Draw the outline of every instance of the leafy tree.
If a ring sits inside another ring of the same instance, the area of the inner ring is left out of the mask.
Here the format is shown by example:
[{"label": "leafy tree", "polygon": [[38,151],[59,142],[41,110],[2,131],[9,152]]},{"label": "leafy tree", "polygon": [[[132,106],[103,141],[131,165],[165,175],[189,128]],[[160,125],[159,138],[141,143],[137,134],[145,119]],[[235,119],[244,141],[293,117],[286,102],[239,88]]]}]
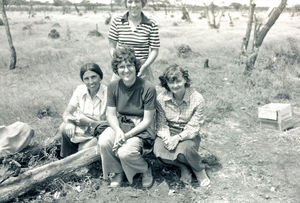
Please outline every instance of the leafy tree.
[{"label": "leafy tree", "polygon": [[242,4],[235,2],[234,2],[230,4],[230,7],[234,8],[235,10],[239,10],[244,6]]}]

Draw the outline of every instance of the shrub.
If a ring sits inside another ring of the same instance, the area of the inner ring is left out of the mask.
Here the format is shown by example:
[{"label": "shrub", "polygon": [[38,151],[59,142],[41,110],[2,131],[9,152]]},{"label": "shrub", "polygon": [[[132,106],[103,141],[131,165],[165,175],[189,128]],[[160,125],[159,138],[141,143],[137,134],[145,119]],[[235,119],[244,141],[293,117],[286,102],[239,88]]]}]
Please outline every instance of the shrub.
[{"label": "shrub", "polygon": [[49,38],[56,39],[60,37],[60,36],[59,32],[55,29],[54,29],[50,30],[50,31],[48,35]]},{"label": "shrub", "polygon": [[105,19],[105,24],[108,25],[110,23],[111,19],[111,15]]},{"label": "shrub", "polygon": [[53,27],[57,27],[57,28],[61,27],[59,23],[55,23],[51,26]]},{"label": "shrub", "polygon": [[103,37],[103,36],[100,32],[96,30],[93,30],[89,32],[88,35],[90,37]]},{"label": "shrub", "polygon": [[192,54],[192,50],[189,45],[185,44],[182,44],[178,46],[177,49],[177,56],[182,58],[186,58],[190,56]]}]

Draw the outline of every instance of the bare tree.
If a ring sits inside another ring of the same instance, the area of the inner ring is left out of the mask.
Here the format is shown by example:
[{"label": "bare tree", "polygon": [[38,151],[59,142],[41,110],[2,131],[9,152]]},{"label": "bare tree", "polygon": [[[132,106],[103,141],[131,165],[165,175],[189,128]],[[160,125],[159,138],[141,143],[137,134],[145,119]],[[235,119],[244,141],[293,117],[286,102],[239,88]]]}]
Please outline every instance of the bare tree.
[{"label": "bare tree", "polygon": [[[265,37],[280,15],[286,6],[287,2],[287,0],[281,0],[280,4],[276,7],[274,7],[268,16],[264,24],[257,19],[254,13],[255,7],[256,5],[252,2],[254,1],[250,0],[249,16],[246,33],[244,39],[243,37],[243,41],[241,49],[241,55],[246,65],[245,69],[245,73],[250,73],[254,66],[258,55],[259,49],[261,46]],[[253,23],[254,21],[253,36],[252,43],[250,47],[248,46],[250,39],[252,28]]]},{"label": "bare tree", "polygon": [[6,13],[5,7],[6,1],[4,0],[2,0],[0,1],[1,5],[1,9],[3,20],[5,27],[6,32],[9,45],[11,54],[9,69],[15,69],[16,65],[17,57],[15,49],[13,43],[12,37],[10,31],[8,19]]},{"label": "bare tree", "polygon": [[218,29],[220,26],[220,22],[222,17],[224,13],[224,11],[222,10],[218,12],[216,12],[216,7],[214,3],[212,2],[208,7],[205,3],[204,5],[206,9],[206,14],[208,22],[208,24],[211,28],[216,29]]}]

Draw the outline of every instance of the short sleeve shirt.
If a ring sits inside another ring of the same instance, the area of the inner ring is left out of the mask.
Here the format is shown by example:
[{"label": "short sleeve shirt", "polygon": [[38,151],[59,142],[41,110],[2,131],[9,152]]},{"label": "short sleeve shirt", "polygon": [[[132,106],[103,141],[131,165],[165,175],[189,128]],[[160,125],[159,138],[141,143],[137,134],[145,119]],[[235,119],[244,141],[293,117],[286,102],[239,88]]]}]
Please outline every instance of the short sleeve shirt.
[{"label": "short sleeve shirt", "polygon": [[91,97],[88,92],[87,86],[83,84],[78,86],[77,86],[70,100],[69,105],[76,107],[78,112],[79,111],[100,120],[106,120],[105,113],[106,109],[107,97],[107,88],[105,85],[101,84],[98,92],[94,98],[91,98]]},{"label": "short sleeve shirt", "polygon": [[141,23],[137,26],[136,30],[132,30],[130,26],[128,21],[128,17],[129,13],[127,12],[125,15],[116,17],[112,22],[109,31],[109,39],[117,42],[120,47],[124,44],[133,48],[135,52],[136,59],[147,59],[149,54],[149,48],[160,48],[159,32],[157,24],[153,20],[148,18],[142,13],[142,18]]},{"label": "short sleeve shirt", "polygon": [[107,106],[116,107],[118,113],[124,115],[133,116],[137,116],[142,117],[144,113],[144,110],[155,110],[156,100],[156,91],[154,87],[149,83],[141,78],[137,77],[135,83],[130,87],[125,86],[122,80],[113,81],[113,82],[109,84],[107,92]]}]

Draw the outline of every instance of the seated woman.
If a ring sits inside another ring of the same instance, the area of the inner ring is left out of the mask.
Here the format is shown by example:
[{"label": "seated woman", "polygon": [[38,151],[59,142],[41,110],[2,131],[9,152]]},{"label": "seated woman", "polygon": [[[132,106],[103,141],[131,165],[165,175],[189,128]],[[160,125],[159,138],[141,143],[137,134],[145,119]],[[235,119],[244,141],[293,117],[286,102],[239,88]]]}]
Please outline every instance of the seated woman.
[{"label": "seated woman", "polygon": [[188,71],[184,70],[177,65],[172,65],[165,70],[162,76],[159,77],[161,84],[165,89],[158,97],[158,101],[163,111],[159,113],[157,117],[158,121],[157,137],[154,146],[154,153],[162,162],[178,166],[181,170],[181,180],[186,183],[191,183],[192,177],[189,168],[190,167],[196,176],[198,181],[201,186],[206,186],[210,184],[210,181],[201,162],[201,158],[198,152],[200,141],[199,132],[201,123],[203,123],[203,116],[204,100],[201,94],[190,87],[190,81]]},{"label": "seated woman", "polygon": [[101,84],[101,80],[103,79],[103,72],[97,64],[93,63],[87,63],[81,67],[80,72],[80,77],[84,84],[78,86],[73,93],[72,97],[63,115],[63,122],[60,127],[58,133],[60,133],[62,137],[61,152],[61,156],[65,157],[77,152],[79,150],[97,145],[97,139],[94,135],[94,130],[96,126],[100,134],[108,125],[105,114],[106,110],[106,106],[107,98],[106,100],[107,88],[105,85]]},{"label": "seated woman", "polygon": [[137,76],[141,65],[134,55],[134,50],[126,47],[116,49],[113,55],[112,66],[114,73],[118,75],[121,79],[111,82],[108,87],[107,102],[107,120],[110,126],[100,135],[98,142],[100,149],[104,179],[107,179],[109,173],[114,173],[110,185],[112,187],[117,187],[121,185],[124,173],[130,184],[132,184],[134,175],[138,173],[143,173],[142,183],[143,187],[151,187],[153,180],[151,169],[147,162],[143,159],[142,154],[144,143],[155,138],[154,123],[154,119],[156,99],[156,90],[151,84],[142,79]]}]

